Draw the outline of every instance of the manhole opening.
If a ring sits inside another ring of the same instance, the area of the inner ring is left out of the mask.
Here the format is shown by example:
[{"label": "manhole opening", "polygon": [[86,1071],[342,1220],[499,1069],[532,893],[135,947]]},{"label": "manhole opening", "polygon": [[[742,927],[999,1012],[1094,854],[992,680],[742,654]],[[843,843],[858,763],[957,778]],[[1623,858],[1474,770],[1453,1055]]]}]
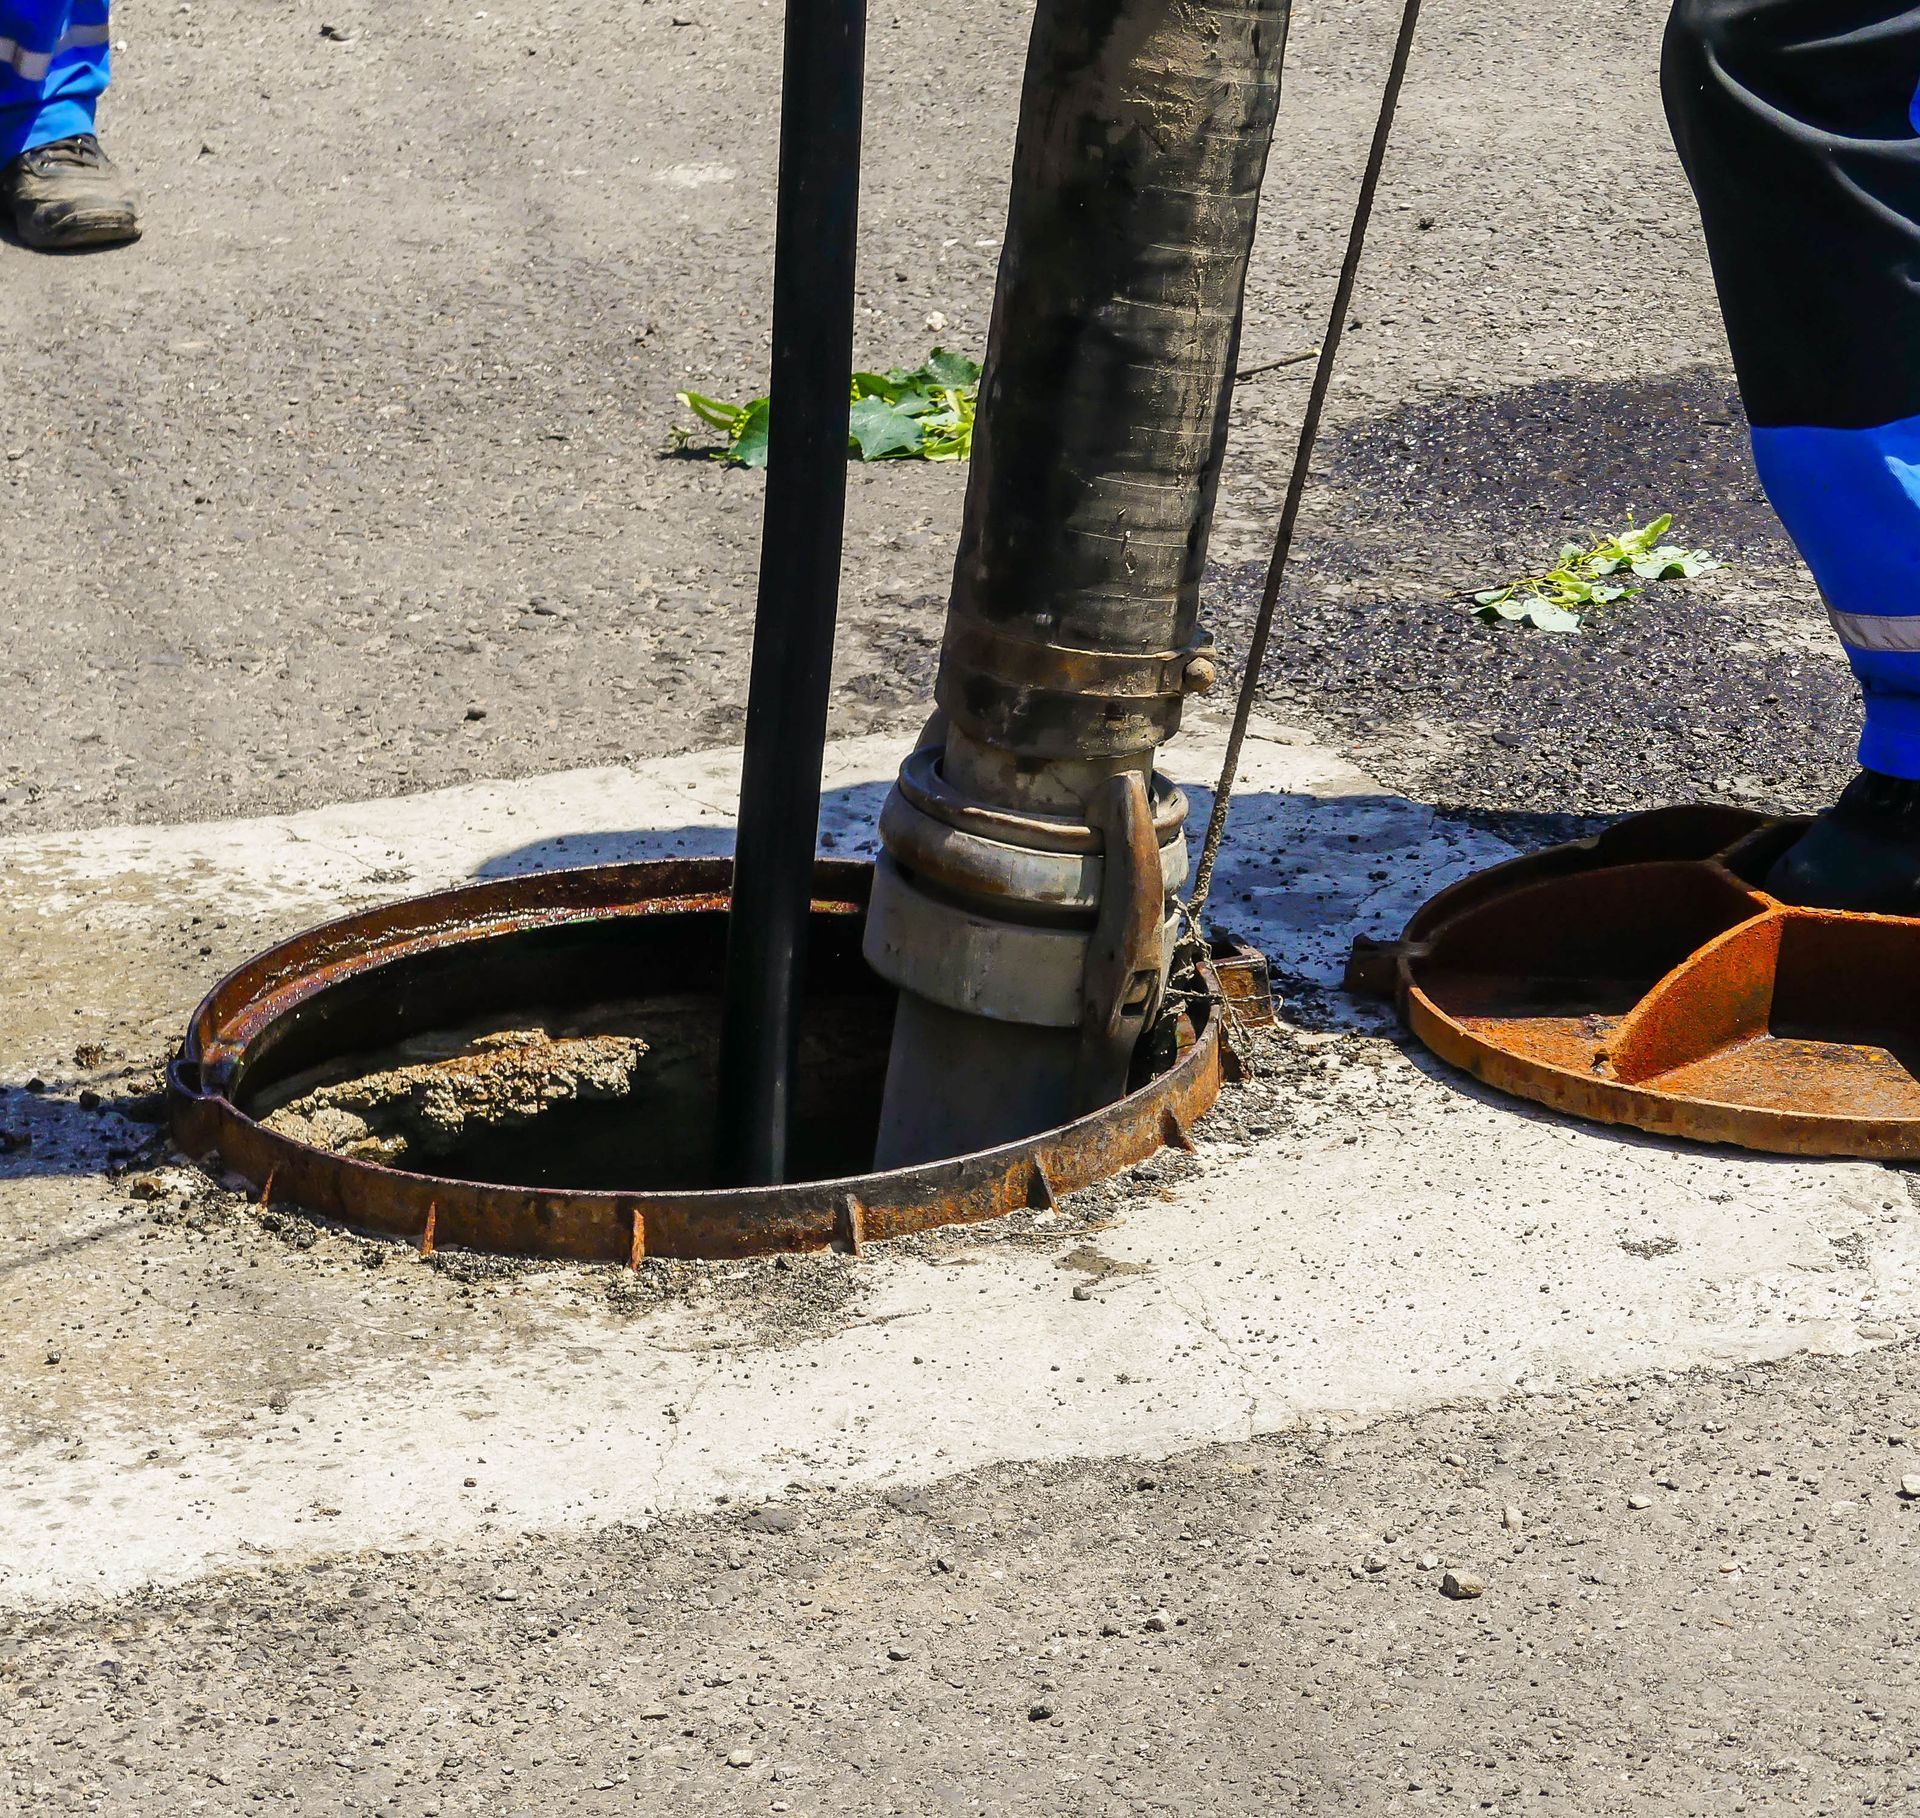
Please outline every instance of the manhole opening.
[{"label": "manhole opening", "polygon": [[1264,966],[1246,949],[1220,949],[1167,1040],[1143,1049],[1125,1097],[1073,1123],[995,1148],[891,1171],[871,1171],[896,998],[860,953],[872,867],[830,859],[817,862],[791,1179],[777,1188],[714,1184],[716,1065],[729,865],[705,858],[605,866],[503,879],[355,913],[256,956],[216,986],[195,1012],[169,1079],[174,1136],[182,1150],[251,1185],[261,1201],[416,1240],[424,1252],[446,1246],[636,1264],[646,1257],[742,1255],[862,1243],[1052,1203],[1188,1137],[1237,1061],[1226,1037],[1225,1000],[1252,1021],[1267,1003]]}]

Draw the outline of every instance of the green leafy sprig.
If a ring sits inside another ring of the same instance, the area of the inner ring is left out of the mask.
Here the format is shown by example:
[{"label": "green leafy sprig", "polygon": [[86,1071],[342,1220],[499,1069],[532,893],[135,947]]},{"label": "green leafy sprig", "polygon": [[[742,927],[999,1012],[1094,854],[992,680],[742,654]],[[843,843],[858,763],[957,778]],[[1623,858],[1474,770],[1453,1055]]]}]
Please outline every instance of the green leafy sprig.
[{"label": "green leafy sprig", "polygon": [[1723,565],[1707,552],[1662,542],[1674,523],[1670,512],[1587,546],[1565,543],[1554,566],[1543,574],[1525,576],[1502,587],[1475,594],[1474,615],[1484,621],[1516,623],[1551,632],[1578,632],[1587,613],[1643,591],[1642,587],[1616,577],[1629,574],[1639,582],[1695,578],[1719,569]]},{"label": "green leafy sprig", "polygon": [[[976,362],[936,346],[918,368],[856,373],[851,377],[848,455],[862,461],[917,459],[933,461],[965,460],[970,456],[981,367]],[[739,406],[684,389],[675,396],[692,414],[727,438],[712,456],[731,465],[761,469],[767,464],[770,399],[761,396]],[[692,442],[694,432],[679,427],[673,432],[678,447]]]}]

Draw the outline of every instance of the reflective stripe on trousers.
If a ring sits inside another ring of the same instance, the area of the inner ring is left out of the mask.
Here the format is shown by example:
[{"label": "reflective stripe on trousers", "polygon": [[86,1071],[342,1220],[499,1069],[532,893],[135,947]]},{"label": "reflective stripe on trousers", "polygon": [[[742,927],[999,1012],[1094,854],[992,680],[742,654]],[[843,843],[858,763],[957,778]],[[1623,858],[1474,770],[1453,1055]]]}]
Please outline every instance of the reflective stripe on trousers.
[{"label": "reflective stripe on trousers", "polygon": [[110,25],[107,0],[0,0],[0,162],[40,144],[92,130],[96,104],[109,79]]}]

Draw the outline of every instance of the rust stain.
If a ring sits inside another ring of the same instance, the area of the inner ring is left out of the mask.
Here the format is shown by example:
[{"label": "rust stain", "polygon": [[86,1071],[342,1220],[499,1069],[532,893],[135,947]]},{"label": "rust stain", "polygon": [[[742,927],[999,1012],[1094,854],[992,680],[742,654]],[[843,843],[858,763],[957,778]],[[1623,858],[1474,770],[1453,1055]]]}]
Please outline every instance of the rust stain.
[{"label": "rust stain", "polygon": [[1162,1111],[1161,1125],[1163,1142],[1165,1146],[1179,1149],[1188,1153],[1197,1153],[1196,1145],[1170,1105]]},{"label": "rust stain", "polygon": [[866,1246],[865,1209],[857,1196],[849,1192],[841,1196],[841,1218],[839,1235],[842,1246],[847,1252],[856,1256],[862,1254]]},{"label": "rust stain", "polygon": [[1264,955],[1229,933],[1213,930],[1210,942],[1212,967],[1233,1022],[1250,1027],[1274,1027],[1278,1021],[1268,965]]}]

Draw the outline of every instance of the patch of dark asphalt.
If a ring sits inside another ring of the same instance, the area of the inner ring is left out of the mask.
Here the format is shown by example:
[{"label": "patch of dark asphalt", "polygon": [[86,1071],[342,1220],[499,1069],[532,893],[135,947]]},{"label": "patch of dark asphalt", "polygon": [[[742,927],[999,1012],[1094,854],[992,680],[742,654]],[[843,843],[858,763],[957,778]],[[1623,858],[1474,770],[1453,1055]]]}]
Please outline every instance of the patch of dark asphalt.
[{"label": "patch of dark asphalt", "polygon": [[845,673],[836,690],[837,702],[856,701],[873,710],[886,711],[924,704],[930,708],[946,613],[945,596],[927,594],[903,601],[879,600],[842,628],[843,654],[840,666]]},{"label": "patch of dark asphalt", "polygon": [[1793,551],[1765,499],[1751,461],[1745,417],[1731,379],[1705,367],[1632,382],[1548,381],[1518,390],[1411,403],[1355,426],[1324,449],[1320,465],[1342,499],[1341,518],[1366,530],[1399,523],[1432,549],[1478,562],[1477,576],[1554,549],[1561,532],[1613,528],[1631,518],[1671,512],[1681,535],[1743,560],[1792,561]]},{"label": "patch of dark asphalt", "polygon": [[[1263,674],[1262,705],[1349,751],[1383,784],[1436,804],[1529,847],[1583,835],[1606,817],[1681,801],[1726,800],[1774,812],[1820,808],[1852,774],[1859,701],[1790,545],[1759,490],[1737,396],[1726,377],[1702,368],[1643,382],[1606,385],[1557,381],[1515,392],[1408,406],[1355,427],[1331,445],[1311,500]],[[1727,567],[1706,581],[1655,585],[1567,636],[1479,623],[1468,610],[1472,592],[1549,559],[1563,541],[1659,512],[1673,512],[1679,539],[1717,554]],[[861,624],[846,691],[875,708],[927,698],[937,665],[941,602],[920,597]],[[1258,564],[1210,570],[1204,612],[1231,665],[1246,646],[1264,574]],[[1231,670],[1214,698],[1223,706],[1240,678]]]},{"label": "patch of dark asphalt", "polygon": [[[1476,815],[1608,816],[1688,800],[1723,800],[1775,811],[1818,809],[1851,775],[1860,714],[1855,689],[1753,473],[1736,399],[1725,380],[1698,371],[1637,385],[1545,384],[1523,392],[1403,409],[1349,433],[1334,448],[1277,617],[1261,686],[1264,706],[1344,747],[1388,787]],[[1612,529],[1655,510],[1673,510],[1681,539],[1723,556],[1728,568],[1704,581],[1655,585],[1567,636],[1479,623],[1468,610],[1472,591],[1535,565],[1584,529]],[[1264,575],[1251,565],[1211,576],[1207,613],[1230,663],[1246,646]]]}]

